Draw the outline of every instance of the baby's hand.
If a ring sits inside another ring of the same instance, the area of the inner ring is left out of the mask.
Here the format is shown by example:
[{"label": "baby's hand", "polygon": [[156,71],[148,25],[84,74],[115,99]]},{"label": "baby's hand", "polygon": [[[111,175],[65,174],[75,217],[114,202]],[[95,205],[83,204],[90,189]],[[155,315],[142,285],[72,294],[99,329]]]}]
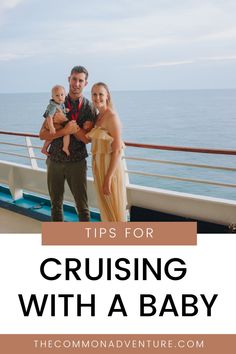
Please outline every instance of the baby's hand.
[{"label": "baby's hand", "polygon": [[51,135],[55,135],[56,131],[57,130],[53,127],[50,128],[50,133]]},{"label": "baby's hand", "polygon": [[70,111],[69,107],[68,109],[67,107],[65,110],[66,113],[69,113]]}]

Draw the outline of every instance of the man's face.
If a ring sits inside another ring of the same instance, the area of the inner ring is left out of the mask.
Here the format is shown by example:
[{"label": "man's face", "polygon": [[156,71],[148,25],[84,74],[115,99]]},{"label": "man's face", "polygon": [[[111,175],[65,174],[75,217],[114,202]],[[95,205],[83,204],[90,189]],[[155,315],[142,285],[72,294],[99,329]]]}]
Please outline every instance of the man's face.
[{"label": "man's face", "polygon": [[74,73],[68,78],[69,84],[69,91],[70,95],[77,97],[78,97],[81,95],[84,88],[87,84],[86,76],[85,73]]}]

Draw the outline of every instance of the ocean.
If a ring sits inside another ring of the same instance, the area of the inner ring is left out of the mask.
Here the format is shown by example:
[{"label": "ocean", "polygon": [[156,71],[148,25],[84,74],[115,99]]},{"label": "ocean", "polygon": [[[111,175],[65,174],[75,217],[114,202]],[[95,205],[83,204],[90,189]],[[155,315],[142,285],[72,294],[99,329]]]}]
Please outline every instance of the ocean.
[{"label": "ocean", "polygon": [[[220,90],[177,90],[155,91],[120,91],[112,92],[113,101],[122,123],[122,133],[124,141],[130,142],[163,145],[196,147],[226,149],[236,149],[236,140],[234,135],[236,131],[236,89]],[[50,93],[17,93],[15,94],[0,94],[0,130],[20,132],[38,133],[43,121],[42,115],[50,98]],[[234,184],[236,172],[228,172],[153,163],[149,164],[145,162],[132,162],[128,160],[127,164],[129,169],[187,178],[210,180],[218,182]],[[189,182],[183,182],[156,177],[147,177],[130,175],[130,182],[164,189],[236,200],[236,189]],[[232,167],[236,167],[236,156],[197,154],[156,150],[139,149],[138,153],[143,157],[153,158],[157,159]],[[27,159],[7,156],[1,153],[0,159],[13,161],[21,163],[29,163]],[[2,135],[0,140],[23,143],[22,138],[8,137]],[[137,149],[126,147],[125,156],[137,156]],[[24,148],[11,147],[12,152],[25,152]],[[9,151],[9,147],[1,144],[0,151]],[[40,141],[33,141],[34,145],[42,146]],[[45,162],[39,161],[40,167],[45,167]],[[37,156],[42,157],[38,149]],[[89,98],[89,93],[84,95]]]}]

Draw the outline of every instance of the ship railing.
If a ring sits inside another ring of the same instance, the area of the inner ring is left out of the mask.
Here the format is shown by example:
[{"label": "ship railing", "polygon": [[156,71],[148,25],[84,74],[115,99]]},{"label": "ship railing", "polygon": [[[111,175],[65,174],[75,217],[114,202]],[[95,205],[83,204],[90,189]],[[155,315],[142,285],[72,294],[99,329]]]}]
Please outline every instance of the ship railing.
[{"label": "ship railing", "polygon": [[[224,192],[224,198],[214,197],[208,197],[203,193],[192,194],[197,183],[204,183],[203,187],[208,189],[212,184],[214,188],[228,187],[228,195],[232,195],[230,188],[236,188],[233,175],[236,170],[233,155],[236,155],[236,150],[225,150],[170,146],[125,142],[126,148],[123,158],[127,179],[127,206],[130,211],[131,220],[137,220],[132,216],[133,210],[141,209],[141,213],[145,210],[156,213],[160,212],[192,219],[205,221],[225,225],[236,225],[236,201],[231,197],[226,200]],[[39,152],[41,148],[38,143],[39,136],[35,134],[0,131],[0,156],[5,155],[4,159],[0,158],[0,184],[9,189],[14,202],[24,197],[24,193],[48,197],[46,170],[40,167],[45,159]],[[88,176],[88,200],[91,208],[98,208],[95,189],[92,176]],[[190,161],[185,157],[189,157],[189,153],[199,154],[202,159],[202,154],[217,157],[217,162],[211,164],[205,163],[194,163],[195,155]],[[172,188],[166,188],[170,180],[175,180],[184,183],[183,191],[176,191]],[[169,150],[172,154],[176,151],[183,152],[182,156],[178,154],[179,161],[169,160],[164,150]],[[65,190],[65,202],[74,205],[74,200],[67,184]],[[220,155],[230,158],[229,165],[225,166],[225,161],[220,164]],[[190,178],[196,169],[200,170],[200,178]],[[175,171],[167,175],[166,166]],[[203,173],[207,168],[207,179],[202,179]],[[186,182],[189,182],[190,193],[186,192]],[[218,171],[223,171],[223,179],[220,179]],[[175,167],[182,169],[179,176]],[[25,139],[18,143],[16,138]],[[25,159],[31,161],[29,166]],[[32,143],[33,139],[38,141]],[[161,183],[165,184],[163,189]],[[24,161],[19,163],[14,161]],[[210,169],[214,173],[209,173]]]},{"label": "ship railing", "polygon": [[[204,184],[223,187],[236,188],[236,184],[232,183],[227,183],[203,179],[199,179],[162,174],[143,171],[130,169],[127,168],[127,161],[133,161],[147,163],[178,166],[222,171],[232,172],[236,172],[236,168],[224,166],[204,164],[184,162],[169,160],[152,158],[131,156],[126,154],[121,157],[124,161],[127,178],[126,182],[129,184],[129,175],[133,175],[166,179],[180,181]],[[42,147],[37,145],[33,145],[30,139],[34,138],[39,139],[39,135],[30,133],[23,133],[4,131],[0,131],[0,135],[4,135],[18,137],[22,137],[25,139],[25,143],[19,143],[4,141],[0,141],[0,145],[10,147],[23,148],[27,148],[27,154],[5,151],[0,148],[0,154],[10,156],[28,159],[30,160],[31,168],[35,170],[40,169],[37,161],[45,161],[46,157],[40,157],[35,155],[35,150],[41,150]],[[223,155],[227,155],[236,156],[236,150],[189,147],[177,146],[158,145],[150,144],[144,144],[129,142],[125,142],[125,146],[140,149],[163,150],[170,151],[187,152],[200,154]]]}]

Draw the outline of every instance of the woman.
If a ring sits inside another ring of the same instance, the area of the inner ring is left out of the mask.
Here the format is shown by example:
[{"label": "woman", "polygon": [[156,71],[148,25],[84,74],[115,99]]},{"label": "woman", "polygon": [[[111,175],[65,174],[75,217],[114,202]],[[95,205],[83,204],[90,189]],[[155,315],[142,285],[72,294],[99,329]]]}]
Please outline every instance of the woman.
[{"label": "woman", "polygon": [[113,109],[110,92],[106,84],[100,82],[93,85],[91,93],[92,93],[92,101],[98,112],[98,114],[95,127],[86,135],[88,139],[92,140],[93,171],[95,186],[97,194],[97,198],[100,210],[102,221],[126,221],[126,203],[127,205],[124,169],[121,157],[123,147],[123,143],[121,139],[121,130],[119,118]]}]

